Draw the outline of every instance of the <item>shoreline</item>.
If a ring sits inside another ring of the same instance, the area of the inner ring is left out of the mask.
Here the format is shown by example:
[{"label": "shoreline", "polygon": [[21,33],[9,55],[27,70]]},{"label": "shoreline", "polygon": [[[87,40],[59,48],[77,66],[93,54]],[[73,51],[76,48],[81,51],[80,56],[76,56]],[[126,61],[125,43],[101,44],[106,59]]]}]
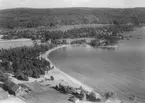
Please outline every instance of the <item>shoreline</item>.
[{"label": "shoreline", "polygon": [[[44,54],[40,55],[40,56],[50,62],[50,67],[54,67],[53,69],[48,71],[45,75],[43,75],[39,78],[35,78],[29,77],[29,81],[24,81],[18,80],[15,78],[11,76],[10,77],[10,78],[14,83],[19,84],[24,84],[30,88],[31,88],[32,92],[35,92],[36,94],[37,89],[34,87],[35,83],[40,84],[40,87],[39,88],[44,88],[42,87],[46,86],[47,88],[47,85],[54,86],[57,84],[67,85],[71,87],[76,88],[82,87],[82,89],[84,89],[86,91],[90,92],[94,91],[93,88],[90,87],[84,84],[78,80],[72,77],[66,73],[62,71],[54,65],[48,57],[50,53],[56,50],[64,47],[68,47],[70,45],[60,45],[58,46],[57,46],[45,52]],[[21,99],[21,95],[20,97],[19,97],[16,96],[15,98],[19,99],[25,103],[29,103],[28,99],[25,98],[23,99],[22,100],[23,96],[22,97]],[[49,76],[53,76],[54,77],[54,81],[50,82],[52,81],[49,81],[45,80],[51,77]],[[101,98],[101,95],[100,94],[95,92],[97,97],[100,98]],[[82,101],[81,103],[86,103],[86,101]],[[44,89],[40,90],[41,91],[39,92],[43,92],[43,90]],[[7,100],[3,100],[5,101],[9,100],[9,97]],[[88,101],[87,103],[93,103]],[[6,103],[8,102],[3,102]],[[17,102],[20,103],[22,102]],[[51,88],[50,86],[49,88]],[[63,103],[62,101],[61,103]],[[33,84],[34,82],[34,85]],[[47,92],[47,89],[46,90]]]},{"label": "shoreline", "polygon": [[[60,70],[62,69],[57,68],[51,61],[48,56],[49,56],[50,53],[56,50],[61,48],[71,46],[69,45],[61,45],[57,46],[45,52],[44,54],[40,55],[41,57],[50,62],[50,67],[54,66],[52,67],[55,67],[47,73],[41,77],[36,79],[35,78],[31,78],[30,76],[29,81],[21,81],[14,78],[13,77],[11,78],[13,82],[17,83],[18,84],[27,84],[28,82],[28,86],[30,86],[32,88],[34,87],[31,85],[29,85],[30,82],[30,84],[33,83],[38,83],[42,85],[43,86],[45,86],[49,84],[52,85],[56,83],[67,83],[67,85],[71,85],[70,86],[75,88],[82,87],[82,89],[86,90],[86,91],[90,92],[94,91],[96,94],[97,97],[100,98],[102,97],[99,93],[95,92],[94,89],[90,87],[85,84],[84,84],[80,81],[72,77],[68,74],[62,71]],[[54,77],[54,81],[53,83],[48,81],[45,81],[45,79],[51,77],[49,76],[53,76]],[[112,102],[107,102],[111,100],[110,99],[104,102],[105,103],[122,103],[120,102],[116,102],[113,100],[110,101]],[[16,97],[14,98],[17,98],[21,100],[25,103],[30,103],[26,101],[28,100],[23,100],[22,98]],[[85,101],[81,101],[81,102],[78,103],[85,103],[87,102]],[[89,102],[89,100],[87,103],[91,103],[93,102]],[[117,99],[116,99],[114,100],[121,101]],[[6,103],[8,102],[4,102],[2,103]],[[43,81],[43,83],[40,82]],[[22,102],[17,102],[20,103]]]},{"label": "shoreline", "polygon": [[42,57],[46,59],[48,61],[49,61],[51,66],[54,66],[55,71],[56,70],[69,79],[76,84],[79,85],[84,89],[88,91],[93,91],[93,88],[90,87],[84,84],[78,80],[72,77],[66,73],[62,71],[53,64],[48,57],[50,53],[58,49],[69,46],[70,45],[63,45],[56,47],[46,52]]},{"label": "shoreline", "polygon": [[[94,91],[94,89],[85,84],[84,84],[80,81],[71,76],[66,73],[62,71],[60,70],[62,69],[57,68],[51,61],[48,56],[49,56],[50,53],[58,49],[65,47],[70,46],[70,44],[66,45],[62,45],[55,47],[50,50],[46,52],[45,53],[43,56],[45,59],[49,61],[51,66],[54,66],[54,69],[67,78],[77,85],[81,86],[84,90],[89,91],[89,92]],[[108,99],[102,103],[127,103],[125,102],[124,102],[117,98],[112,98]],[[83,101],[80,103],[92,103],[94,102],[87,101]],[[99,93],[95,92],[98,97],[101,98],[102,97]],[[129,103],[131,102],[126,102]]]},{"label": "shoreline", "polygon": [[44,53],[45,54],[40,55],[41,57],[50,62],[50,67],[54,66],[52,67],[54,67],[52,70],[48,71],[48,73],[44,74],[46,75],[41,75],[43,76],[39,78],[35,78],[29,77],[29,80],[27,81],[22,81],[15,78],[11,76],[10,75],[10,79],[15,83],[18,84],[22,84],[36,82],[41,82],[39,81],[44,80],[44,78],[51,75],[51,73],[49,73],[50,72],[54,72],[52,71],[58,72],[65,77],[70,80],[75,84],[81,86],[86,90],[89,91],[93,91],[93,88],[90,87],[82,83],[78,80],[72,77],[66,73],[62,71],[54,65],[48,57],[50,53],[58,49],[69,46],[69,44],[67,45],[60,45],[49,50]]}]

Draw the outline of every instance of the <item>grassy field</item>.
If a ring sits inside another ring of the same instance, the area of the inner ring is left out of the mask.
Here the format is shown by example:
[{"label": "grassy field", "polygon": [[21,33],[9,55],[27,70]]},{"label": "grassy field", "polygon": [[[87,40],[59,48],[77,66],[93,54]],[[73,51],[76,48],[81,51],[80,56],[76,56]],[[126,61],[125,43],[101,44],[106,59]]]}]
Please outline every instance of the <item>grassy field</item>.
[{"label": "grassy field", "polygon": [[32,40],[28,39],[17,39],[15,40],[0,40],[0,49],[4,48],[5,49],[13,47],[27,46],[32,46],[33,44]]},{"label": "grassy field", "polygon": [[71,25],[61,26],[54,28],[48,29],[51,31],[65,31],[70,30],[76,28],[80,28],[91,27],[95,27],[93,28],[97,27],[101,27],[109,25],[110,24],[80,24],[78,25]]}]

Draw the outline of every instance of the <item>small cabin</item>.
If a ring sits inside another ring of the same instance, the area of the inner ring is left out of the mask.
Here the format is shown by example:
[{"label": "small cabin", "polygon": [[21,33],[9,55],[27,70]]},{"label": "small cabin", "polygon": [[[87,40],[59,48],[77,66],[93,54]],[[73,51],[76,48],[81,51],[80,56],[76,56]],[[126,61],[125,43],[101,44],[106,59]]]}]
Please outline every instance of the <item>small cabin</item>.
[{"label": "small cabin", "polygon": [[9,79],[7,79],[4,83],[4,87],[10,94],[17,95],[20,93],[21,89],[21,87],[17,84],[16,84]]}]

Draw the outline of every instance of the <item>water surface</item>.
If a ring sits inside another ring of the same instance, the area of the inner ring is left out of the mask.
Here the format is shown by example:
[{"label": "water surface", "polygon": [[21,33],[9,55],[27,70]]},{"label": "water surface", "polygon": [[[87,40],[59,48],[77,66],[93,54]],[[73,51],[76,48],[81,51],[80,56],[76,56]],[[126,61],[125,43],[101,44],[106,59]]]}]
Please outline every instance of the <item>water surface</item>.
[{"label": "water surface", "polygon": [[49,55],[49,57],[54,64],[63,71],[65,72],[86,84],[94,88],[98,91],[104,92],[107,91],[112,91],[116,93],[119,98],[123,99],[128,100],[129,96],[134,95],[137,97],[137,103],[145,103],[145,28],[139,28],[134,31],[128,33],[124,33],[124,35],[133,35],[132,39],[120,41],[119,45],[118,43],[118,48],[109,50],[107,49],[93,48],[89,46],[72,46],[59,49],[53,52]]}]

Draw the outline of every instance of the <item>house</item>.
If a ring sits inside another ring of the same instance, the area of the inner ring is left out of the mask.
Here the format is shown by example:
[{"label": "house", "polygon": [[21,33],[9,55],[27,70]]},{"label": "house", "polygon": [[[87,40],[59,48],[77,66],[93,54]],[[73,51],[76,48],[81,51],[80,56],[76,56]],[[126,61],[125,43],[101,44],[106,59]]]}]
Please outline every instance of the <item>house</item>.
[{"label": "house", "polygon": [[17,84],[16,84],[9,79],[7,79],[4,83],[4,89],[5,89],[11,94],[15,95],[19,95],[21,90],[21,87]]}]

